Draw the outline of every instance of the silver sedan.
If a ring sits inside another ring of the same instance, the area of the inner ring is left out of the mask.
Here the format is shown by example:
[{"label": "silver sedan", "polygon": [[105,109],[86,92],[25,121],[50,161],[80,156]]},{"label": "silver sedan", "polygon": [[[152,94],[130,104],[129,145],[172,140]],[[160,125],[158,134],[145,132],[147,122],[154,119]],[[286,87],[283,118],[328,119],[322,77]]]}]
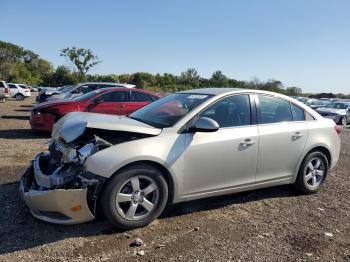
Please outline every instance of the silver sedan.
[{"label": "silver sedan", "polygon": [[176,93],[154,102],[127,117],[99,114],[77,112],[68,114],[55,124],[48,152],[41,153],[34,160],[22,178],[20,187],[24,200],[34,216],[45,221],[62,224],[72,224],[85,222],[94,219],[99,206],[105,215],[114,226],[127,229],[145,226],[158,217],[163,211],[167,204],[285,184],[292,184],[300,191],[307,194],[315,193],[322,187],[329,171],[334,167],[338,160],[340,149],[339,129],[332,120],[323,118],[316,112],[298,101],[280,94],[256,90],[221,88],[208,88]]}]

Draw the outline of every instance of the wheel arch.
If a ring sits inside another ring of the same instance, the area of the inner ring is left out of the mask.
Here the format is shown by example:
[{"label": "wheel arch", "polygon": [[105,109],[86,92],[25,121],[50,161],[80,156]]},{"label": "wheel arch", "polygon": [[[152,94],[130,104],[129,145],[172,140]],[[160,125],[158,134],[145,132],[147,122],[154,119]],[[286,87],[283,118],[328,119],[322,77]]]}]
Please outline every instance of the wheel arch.
[{"label": "wheel arch", "polygon": [[330,152],[328,148],[324,146],[317,146],[308,151],[306,155],[305,154],[304,158],[309,154],[312,152],[319,151],[323,153],[324,153],[327,158],[329,166],[331,165],[332,157]]},{"label": "wheel arch", "polygon": [[173,178],[169,170],[163,165],[157,162],[150,160],[138,160],[140,161],[136,161],[128,163],[122,166],[117,170],[114,173],[114,174],[107,179],[104,184],[101,191],[101,193],[109,180],[125,169],[132,167],[132,166],[141,164],[148,165],[152,166],[160,171],[163,175],[167,183],[168,187],[168,203],[173,203],[175,195],[175,188],[176,186]]}]

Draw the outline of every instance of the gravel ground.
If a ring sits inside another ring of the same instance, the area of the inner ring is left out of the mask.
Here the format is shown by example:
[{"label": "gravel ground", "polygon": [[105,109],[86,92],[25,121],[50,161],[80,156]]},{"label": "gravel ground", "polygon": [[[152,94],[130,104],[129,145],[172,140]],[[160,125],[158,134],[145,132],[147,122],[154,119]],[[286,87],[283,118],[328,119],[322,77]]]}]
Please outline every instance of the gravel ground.
[{"label": "gravel ground", "polygon": [[[323,189],[317,194],[308,196],[300,195],[289,186],[284,186],[179,204],[169,207],[161,217],[148,227],[131,231],[123,232],[113,230],[105,220],[101,219],[87,224],[72,226],[58,226],[39,221],[32,217],[21,201],[17,193],[18,181],[30,160],[38,153],[46,148],[50,137],[31,132],[28,121],[29,117],[28,110],[34,105],[34,97],[21,102],[9,101],[0,104],[0,261],[156,261],[160,260],[173,261],[350,261],[350,183],[349,179],[350,161],[350,129],[344,129],[342,135],[342,147],[340,160],[336,168],[331,173]],[[138,236],[145,243],[139,247],[129,246]]]}]

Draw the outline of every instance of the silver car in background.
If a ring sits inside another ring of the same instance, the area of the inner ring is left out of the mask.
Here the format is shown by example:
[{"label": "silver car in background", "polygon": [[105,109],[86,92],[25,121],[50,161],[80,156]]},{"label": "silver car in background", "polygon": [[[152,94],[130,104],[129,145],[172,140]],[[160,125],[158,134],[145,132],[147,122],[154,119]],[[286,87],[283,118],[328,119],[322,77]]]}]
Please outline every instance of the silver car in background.
[{"label": "silver car in background", "polygon": [[168,204],[285,184],[294,184],[297,189],[306,194],[315,193],[321,188],[329,172],[337,163],[340,151],[339,129],[332,120],[326,119],[302,103],[283,95],[265,91],[223,88],[207,88],[171,94],[146,106],[127,117],[99,114],[77,112],[68,114],[57,122],[52,133],[52,140],[49,146],[49,151],[39,154],[23,176],[20,185],[20,190],[27,205],[34,216],[45,221],[62,224],[72,224],[86,222],[94,219],[99,208],[114,226],[125,229],[135,228],[147,225],[160,215]]},{"label": "silver car in background", "polygon": [[47,88],[41,91],[36,98],[36,102],[39,103],[50,101],[59,100],[69,100],[73,98],[87,93],[94,90],[105,88],[115,87],[128,88],[134,88],[136,85],[118,83],[110,82],[84,82],[78,84],[74,86],[66,86],[58,88]]},{"label": "silver car in background", "polygon": [[315,110],[321,115],[326,118],[333,119],[335,123],[345,126],[350,123],[350,102],[348,101],[341,101],[331,102],[327,104],[323,107],[319,107],[319,108]]}]

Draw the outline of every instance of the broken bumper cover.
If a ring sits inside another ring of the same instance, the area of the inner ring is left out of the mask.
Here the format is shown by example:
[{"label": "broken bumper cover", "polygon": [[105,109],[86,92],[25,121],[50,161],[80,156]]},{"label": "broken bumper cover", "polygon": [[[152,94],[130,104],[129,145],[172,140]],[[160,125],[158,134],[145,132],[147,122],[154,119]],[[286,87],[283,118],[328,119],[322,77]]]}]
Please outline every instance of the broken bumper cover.
[{"label": "broken bumper cover", "polygon": [[[89,208],[87,201],[87,188],[83,189],[55,189],[41,190],[33,189],[32,185],[35,183],[35,159],[32,165],[27,169],[20,182],[20,192],[24,201],[30,210],[33,216],[41,220],[52,223],[68,225],[87,222],[92,220],[95,218]],[[41,172],[38,176],[42,176]]]}]

